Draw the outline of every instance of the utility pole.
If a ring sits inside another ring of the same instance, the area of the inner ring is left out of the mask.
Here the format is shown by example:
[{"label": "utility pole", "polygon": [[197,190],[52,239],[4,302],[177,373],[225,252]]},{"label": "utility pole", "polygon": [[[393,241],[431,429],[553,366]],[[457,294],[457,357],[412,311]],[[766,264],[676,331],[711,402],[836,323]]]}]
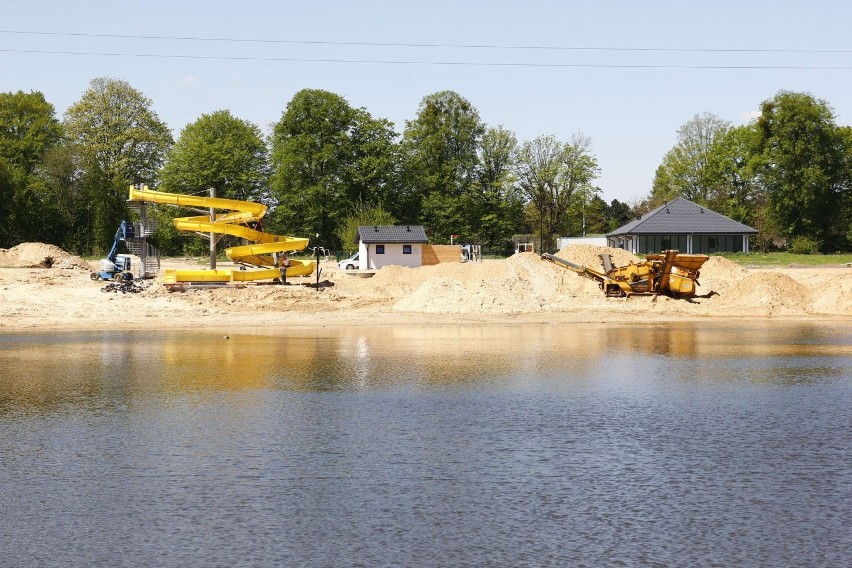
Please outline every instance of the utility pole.
[{"label": "utility pole", "polygon": [[[216,270],[216,237],[215,233],[211,231],[209,235],[210,243],[209,252],[210,250],[210,270]],[[210,207],[209,210],[210,222],[213,223],[216,221],[215,211],[214,207]],[[209,190],[211,199],[216,197],[216,191],[215,187],[210,187]]]}]

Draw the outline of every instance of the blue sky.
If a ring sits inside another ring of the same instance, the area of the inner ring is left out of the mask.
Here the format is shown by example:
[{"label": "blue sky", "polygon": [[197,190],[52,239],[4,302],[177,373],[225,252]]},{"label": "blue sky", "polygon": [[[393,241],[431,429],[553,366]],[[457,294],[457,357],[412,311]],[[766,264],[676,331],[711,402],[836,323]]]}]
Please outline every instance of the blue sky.
[{"label": "blue sky", "polygon": [[[426,94],[452,89],[471,101],[486,124],[511,129],[522,142],[549,133],[566,142],[577,131],[590,137],[602,170],[598,184],[606,200],[632,201],[648,194],[657,165],[676,140],[676,130],[698,113],[709,112],[738,125],[753,118],[761,103],[781,90],[805,91],[833,106],[839,124],[852,125],[852,2],[672,2],[501,2],[432,1],[413,4],[402,1],[361,2],[107,1],[4,0],[0,6],[0,91],[41,91],[61,116],[84,92],[93,78],[103,76],[125,80],[151,100],[153,109],[176,134],[203,114],[225,109],[268,132],[297,90],[317,87],[341,94],[350,104],[392,121],[400,133]],[[151,37],[274,40],[250,42],[155,39]],[[103,37],[97,35],[145,36],[150,39]],[[320,62],[324,60],[371,61],[367,63]],[[345,42],[406,45],[341,45]],[[485,48],[459,47],[472,45],[504,46]]]}]

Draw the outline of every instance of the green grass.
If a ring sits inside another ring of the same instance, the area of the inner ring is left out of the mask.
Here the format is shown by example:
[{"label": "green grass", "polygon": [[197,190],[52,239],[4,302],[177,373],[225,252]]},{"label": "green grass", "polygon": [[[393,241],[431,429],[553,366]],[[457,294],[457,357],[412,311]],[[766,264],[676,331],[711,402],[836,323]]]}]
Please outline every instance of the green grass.
[{"label": "green grass", "polygon": [[763,253],[751,252],[749,253],[714,253],[729,259],[743,266],[766,267],[784,267],[793,265],[814,267],[845,264],[852,262],[852,254],[832,254],[828,255],[818,254],[810,255],[781,252]]}]

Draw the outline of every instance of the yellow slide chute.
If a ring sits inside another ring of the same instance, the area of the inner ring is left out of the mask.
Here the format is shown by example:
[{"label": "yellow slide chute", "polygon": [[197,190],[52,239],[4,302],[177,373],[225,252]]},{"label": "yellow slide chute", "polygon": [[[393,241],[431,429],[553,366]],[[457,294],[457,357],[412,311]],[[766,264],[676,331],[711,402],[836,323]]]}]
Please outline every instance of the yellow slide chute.
[{"label": "yellow slide chute", "polygon": [[[165,284],[175,284],[185,282],[209,282],[213,283],[240,282],[279,278],[279,269],[275,267],[273,254],[302,250],[308,246],[309,239],[269,234],[249,227],[247,223],[258,221],[266,215],[267,207],[260,203],[228,199],[187,195],[149,190],[146,186],[140,189],[130,186],[129,201],[139,201],[193,208],[211,208],[228,212],[214,214],[215,221],[208,216],[179,217],[172,221],[176,229],[182,231],[231,235],[254,243],[225,249],[226,256],[235,263],[260,267],[255,270],[238,269],[192,270],[179,270],[167,269],[164,274]],[[315,269],[315,262],[291,260],[291,265],[286,272],[287,277],[311,275]]]}]

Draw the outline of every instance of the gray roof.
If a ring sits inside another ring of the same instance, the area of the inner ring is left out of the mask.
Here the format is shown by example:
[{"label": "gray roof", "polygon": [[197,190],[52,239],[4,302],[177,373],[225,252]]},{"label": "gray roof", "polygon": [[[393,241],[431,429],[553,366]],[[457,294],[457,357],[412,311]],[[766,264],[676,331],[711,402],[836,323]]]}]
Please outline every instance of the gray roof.
[{"label": "gray roof", "polygon": [[607,234],[607,236],[653,234],[734,234],[757,233],[755,229],[692,202],[683,198],[677,198],[671,201],[631,222]]},{"label": "gray roof", "polygon": [[404,226],[358,226],[358,237],[361,242],[368,243],[427,243],[428,239],[422,226],[416,225],[408,225]]}]

